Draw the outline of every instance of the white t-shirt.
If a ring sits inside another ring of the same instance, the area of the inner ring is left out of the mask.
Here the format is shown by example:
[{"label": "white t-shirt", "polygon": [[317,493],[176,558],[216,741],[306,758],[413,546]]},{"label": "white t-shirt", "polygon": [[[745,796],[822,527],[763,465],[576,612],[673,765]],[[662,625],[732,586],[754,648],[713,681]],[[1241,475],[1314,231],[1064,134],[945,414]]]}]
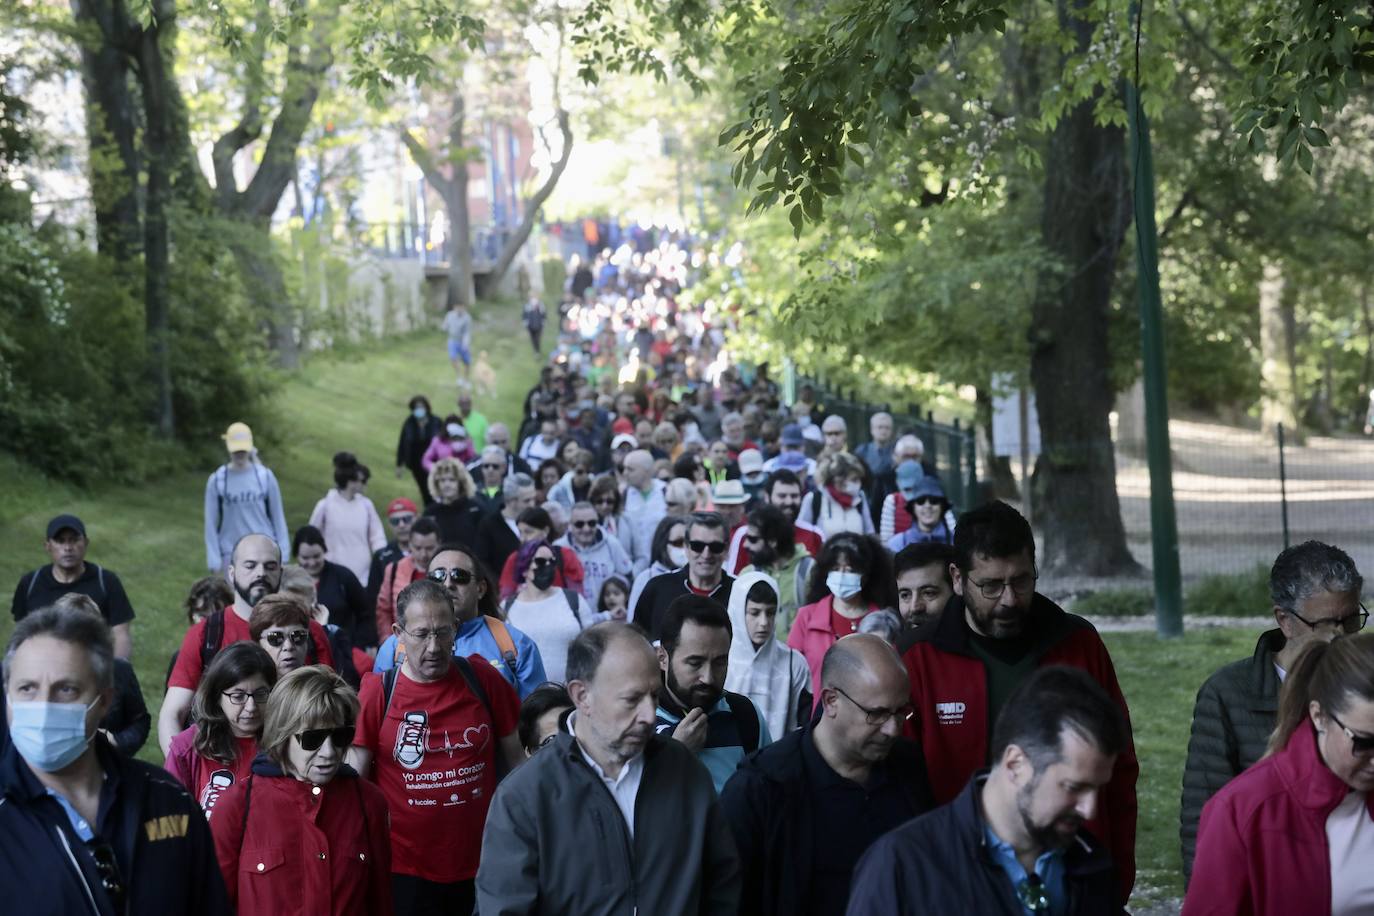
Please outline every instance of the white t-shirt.
[{"label": "white t-shirt", "polygon": [[538,646],[548,680],[560,683],[564,682],[568,647],[584,627],[593,623],[593,611],[582,596],[576,595],[578,606],[575,614],[561,588],[554,588],[551,596],[541,601],[531,602],[523,601],[517,596],[508,609],[507,614],[509,624],[524,633]]},{"label": "white t-shirt", "polygon": [[1358,914],[1374,914],[1374,869],[1369,868],[1374,859],[1374,825],[1367,808],[1367,794],[1352,791],[1330,815],[1326,823],[1326,831],[1330,853],[1332,908],[1332,916],[1354,916]]}]

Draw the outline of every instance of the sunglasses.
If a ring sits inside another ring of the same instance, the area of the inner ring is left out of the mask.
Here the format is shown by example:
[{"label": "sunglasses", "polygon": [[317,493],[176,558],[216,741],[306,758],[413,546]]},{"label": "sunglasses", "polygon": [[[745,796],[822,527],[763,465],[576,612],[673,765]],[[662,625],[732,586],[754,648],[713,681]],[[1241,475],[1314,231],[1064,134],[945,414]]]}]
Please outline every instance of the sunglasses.
[{"label": "sunglasses", "polygon": [[113,848],[107,841],[97,840],[88,844],[103,888],[114,903],[116,910],[123,911],[125,889]]},{"label": "sunglasses", "polygon": [[540,569],[554,565],[555,561],[550,558],[540,557],[534,559],[531,564],[533,568]]},{"label": "sunglasses", "polygon": [[334,748],[341,751],[351,746],[355,733],[355,726],[349,725],[332,728],[325,728],[309,729],[297,734],[295,738],[303,750],[312,752],[318,750],[327,738],[332,741]]},{"label": "sunglasses", "polygon": [[288,638],[293,646],[297,647],[304,646],[309,637],[308,630],[293,630],[288,632],[276,631],[264,633],[263,637],[272,648],[281,648]]},{"label": "sunglasses", "polygon": [[583,521],[575,521],[571,523],[571,527],[578,529],[585,529],[597,527],[599,523],[594,520],[585,520]]},{"label": "sunglasses", "polygon": [[1328,716],[1344,733],[1350,741],[1353,754],[1368,754],[1374,751],[1374,735],[1358,734],[1344,724],[1334,715],[1334,714],[1327,712]]},{"label": "sunglasses", "polygon": [[403,515],[391,516],[387,519],[393,527],[413,523],[416,515],[410,514]]},{"label": "sunglasses", "polygon": [[458,585],[467,585],[473,582],[475,577],[473,572],[456,567],[451,569],[436,568],[428,570],[427,577],[430,581],[442,584],[447,580]]},{"label": "sunglasses", "polygon": [[676,539],[671,539],[667,542],[670,546],[679,548],[683,547],[686,543],[685,537],[681,537]]},{"label": "sunglasses", "polygon": [[695,553],[701,554],[709,550],[713,554],[719,555],[724,553],[727,548],[727,544],[723,541],[715,541],[707,542],[696,540],[690,540],[688,543],[689,548]]},{"label": "sunglasses", "polygon": [[920,496],[909,501],[911,505],[917,506],[936,505],[941,505],[943,501],[939,497],[925,496]]}]

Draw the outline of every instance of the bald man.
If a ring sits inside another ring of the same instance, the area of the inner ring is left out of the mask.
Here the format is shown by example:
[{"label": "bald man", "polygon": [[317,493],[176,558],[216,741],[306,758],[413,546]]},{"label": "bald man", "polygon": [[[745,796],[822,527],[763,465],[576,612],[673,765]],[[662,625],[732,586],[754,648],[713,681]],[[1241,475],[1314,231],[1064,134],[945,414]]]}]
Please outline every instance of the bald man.
[{"label": "bald man", "polygon": [[813,914],[817,916],[843,916],[853,870],[864,851],[883,834],[933,807],[923,760],[916,746],[901,736],[910,711],[908,678],[899,656],[882,638],[869,634],[855,634],[837,641],[824,656],[818,710],[809,725],[782,738],[745,761],[723,789],[721,803],[739,848],[745,880],[740,912],[755,914]]},{"label": "bald man", "polygon": [[668,513],[664,482],[654,477],[654,460],[650,452],[644,449],[635,449],[625,456],[621,476],[624,484],[623,501],[623,514],[633,529],[633,544],[651,545],[658,522]]}]

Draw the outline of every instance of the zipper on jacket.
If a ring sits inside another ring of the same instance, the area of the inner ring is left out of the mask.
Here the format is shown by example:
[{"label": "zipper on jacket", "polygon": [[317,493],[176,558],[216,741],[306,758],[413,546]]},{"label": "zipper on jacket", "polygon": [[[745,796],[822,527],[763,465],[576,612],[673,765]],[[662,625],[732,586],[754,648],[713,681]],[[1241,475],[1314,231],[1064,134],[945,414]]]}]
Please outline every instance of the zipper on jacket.
[{"label": "zipper on jacket", "polygon": [[67,839],[60,827],[54,826],[55,831],[72,865],[81,881],[91,907],[91,911],[98,916],[100,912],[84,872],[81,868]]},{"label": "zipper on jacket", "polygon": [[[638,916],[637,898],[637,889],[634,866],[635,859],[628,828],[624,822],[624,818],[619,806],[611,791],[600,777],[583,761],[578,761],[610,801],[616,817],[619,835],[626,855],[626,862],[630,864],[629,875],[629,882],[632,898],[632,916]],[[596,812],[596,820],[600,831],[604,838],[605,830],[601,812]],[[637,808],[638,792],[635,799]],[[641,791],[643,787],[641,775]]]}]

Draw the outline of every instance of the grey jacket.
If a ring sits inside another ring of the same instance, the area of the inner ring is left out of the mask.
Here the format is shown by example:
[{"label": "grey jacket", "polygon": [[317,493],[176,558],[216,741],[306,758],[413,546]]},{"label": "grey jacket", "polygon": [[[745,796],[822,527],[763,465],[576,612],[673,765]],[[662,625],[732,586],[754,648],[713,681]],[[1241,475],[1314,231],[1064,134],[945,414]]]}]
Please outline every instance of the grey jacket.
[{"label": "grey jacket", "polygon": [[1180,822],[1180,836],[1185,883],[1191,874],[1199,820],[1204,804],[1229,781],[1264,756],[1269,736],[1275,725],[1280,684],[1275,666],[1275,654],[1283,648],[1285,641],[1281,630],[1273,629],[1261,635],[1251,658],[1236,661],[1217,670],[1202,685],[1197,696],[1183,777]]},{"label": "grey jacket", "polygon": [[707,770],[682,743],[656,735],[646,745],[643,776],[636,799],[634,840],[610,792],[586,762],[572,734],[560,733],[555,741],[512,772],[496,790],[487,818],[476,885],[478,911],[484,916],[516,916],[520,914],[556,914],[560,916],[732,916],[737,912],[742,879],[736,848]]}]

